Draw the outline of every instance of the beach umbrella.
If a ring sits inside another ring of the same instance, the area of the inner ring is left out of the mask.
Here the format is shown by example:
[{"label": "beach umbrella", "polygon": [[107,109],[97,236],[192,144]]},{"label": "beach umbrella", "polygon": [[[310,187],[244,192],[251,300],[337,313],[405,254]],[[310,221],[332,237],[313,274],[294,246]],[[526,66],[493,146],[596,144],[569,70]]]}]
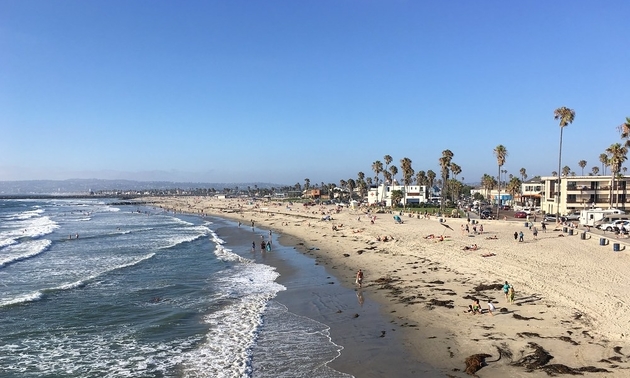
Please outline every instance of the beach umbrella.
[{"label": "beach umbrella", "polygon": [[[444,223],[439,223],[446,228],[450,229],[450,230],[454,231],[448,224]],[[442,233],[443,235],[444,231],[444,229]]]}]

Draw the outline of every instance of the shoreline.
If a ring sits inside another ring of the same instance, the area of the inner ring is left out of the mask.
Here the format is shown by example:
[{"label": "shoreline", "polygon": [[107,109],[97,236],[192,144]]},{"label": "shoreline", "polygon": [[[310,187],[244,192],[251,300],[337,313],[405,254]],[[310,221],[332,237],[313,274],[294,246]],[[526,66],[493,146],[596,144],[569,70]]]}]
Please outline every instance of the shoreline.
[{"label": "shoreline", "polygon": [[[381,307],[383,314],[391,320],[403,347],[421,363],[430,365],[447,376],[465,376],[466,358],[478,354],[487,354],[485,365],[476,374],[485,377],[543,377],[550,373],[562,374],[570,371],[601,376],[612,376],[630,368],[628,357],[630,346],[626,334],[630,321],[626,308],[630,301],[630,285],[625,278],[630,259],[623,253],[613,253],[610,247],[597,246],[595,234],[590,240],[581,240],[578,234],[570,236],[551,229],[534,240],[521,221],[483,221],[484,235],[467,234],[459,229],[466,223],[466,219],[446,219],[449,229],[435,219],[420,219],[403,216],[404,224],[394,224],[391,214],[377,214],[377,221],[372,225],[362,212],[345,208],[337,214],[332,206],[312,208],[288,207],[284,204],[265,203],[263,207],[245,201],[174,197],[145,199],[147,203],[180,212],[216,216],[242,222],[247,227],[253,219],[257,226],[274,230],[286,247],[293,244],[300,253],[311,255],[346,287],[354,288],[354,274],[360,267],[366,273],[364,289]],[[485,300],[492,300],[497,309],[496,316],[464,314],[473,297],[480,299],[485,310]],[[515,304],[507,304],[499,287],[506,279],[515,286],[517,295]],[[516,231],[522,231],[527,235],[523,243],[514,242],[511,235]],[[449,236],[442,242],[423,237],[430,234]],[[477,251],[463,251],[463,246],[475,243],[482,247]],[[387,242],[378,241],[375,237],[385,235],[394,239]],[[333,221],[321,221],[323,213],[332,216]]]}]

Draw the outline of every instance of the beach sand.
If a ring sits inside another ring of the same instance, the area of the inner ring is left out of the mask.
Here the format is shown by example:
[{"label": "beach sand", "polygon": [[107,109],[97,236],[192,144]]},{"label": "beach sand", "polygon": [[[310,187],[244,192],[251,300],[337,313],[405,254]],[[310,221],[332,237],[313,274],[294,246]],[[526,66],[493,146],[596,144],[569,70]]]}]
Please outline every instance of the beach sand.
[{"label": "beach sand", "polygon": [[[390,321],[389,328],[372,330],[352,333],[352,340],[338,333],[351,328],[352,319],[345,318],[346,324],[331,328],[331,336],[345,346],[342,357],[332,365],[354,365],[362,353],[372,359],[379,359],[378,349],[388,346],[374,342],[374,333],[385,340],[395,333],[395,341],[421,364],[428,364],[445,376],[466,376],[467,364],[472,373],[476,361],[484,362],[483,367],[475,373],[481,377],[545,377],[549,374],[578,373],[597,377],[630,376],[630,313],[627,307],[630,303],[630,260],[624,239],[618,240],[613,237],[608,245],[600,246],[600,237],[612,237],[591,232],[584,241],[577,229],[572,236],[561,227],[550,226],[535,239],[523,220],[480,221],[484,228],[483,234],[468,233],[462,230],[467,219],[416,218],[403,214],[403,224],[395,224],[392,214],[378,213],[373,224],[363,210],[344,208],[339,211],[333,205],[308,207],[283,203],[192,197],[157,197],[142,199],[152,205],[180,212],[221,216],[242,222],[243,227],[264,227],[278,232],[282,245],[291,245],[328,269],[344,286],[358,289],[354,281],[357,269],[366,272],[361,295],[379,303],[381,310]],[[506,280],[515,288],[515,303],[507,303],[501,288]],[[474,315],[464,312],[475,298],[480,300],[483,314]],[[488,299],[492,301],[497,309],[493,317],[486,312]],[[513,233],[522,231],[525,235],[524,243],[515,241]],[[357,377],[382,375],[358,371]],[[613,252],[612,243],[620,243],[621,252]],[[382,353],[382,364],[388,364],[387,353]],[[479,250],[463,250],[475,243]],[[379,241],[384,235],[392,240]],[[410,372],[401,365],[400,371]],[[328,215],[333,220],[321,220]],[[428,234],[438,238],[427,239]]]}]

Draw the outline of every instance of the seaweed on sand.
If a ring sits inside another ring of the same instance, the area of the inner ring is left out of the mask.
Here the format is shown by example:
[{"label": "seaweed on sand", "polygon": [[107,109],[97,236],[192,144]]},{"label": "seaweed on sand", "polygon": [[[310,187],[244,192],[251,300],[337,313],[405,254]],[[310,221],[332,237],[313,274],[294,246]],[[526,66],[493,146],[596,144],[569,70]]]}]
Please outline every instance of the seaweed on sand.
[{"label": "seaweed on sand", "polygon": [[499,290],[503,288],[503,285],[501,284],[480,284],[473,289],[476,291],[496,290]]},{"label": "seaweed on sand", "polygon": [[465,372],[470,375],[476,376],[476,372],[480,370],[485,364],[486,366],[485,359],[492,356],[488,354],[475,354],[466,358],[465,361],[466,367]]},{"label": "seaweed on sand", "polygon": [[431,308],[434,306],[440,306],[448,308],[454,308],[453,301],[451,300],[440,300],[433,298],[427,303],[427,307]]},{"label": "seaweed on sand", "polygon": [[539,345],[529,341],[528,346],[534,350],[533,353],[524,356],[520,359],[512,363],[512,365],[525,367],[528,370],[532,370],[540,368],[548,363],[554,357]]},{"label": "seaweed on sand", "polygon": [[544,320],[539,318],[533,317],[525,317],[515,313],[514,312],[513,316],[515,319],[520,320]]}]

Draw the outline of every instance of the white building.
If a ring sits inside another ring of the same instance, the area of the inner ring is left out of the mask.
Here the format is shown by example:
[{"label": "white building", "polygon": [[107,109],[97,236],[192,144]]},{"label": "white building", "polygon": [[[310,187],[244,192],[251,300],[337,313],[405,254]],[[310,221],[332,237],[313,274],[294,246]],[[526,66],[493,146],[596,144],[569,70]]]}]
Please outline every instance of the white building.
[{"label": "white building", "polygon": [[541,208],[544,212],[551,214],[558,212],[561,214],[575,213],[588,208],[600,208],[604,209],[617,208],[627,211],[630,207],[630,196],[628,192],[630,177],[621,177],[615,178],[614,187],[611,176],[574,176],[572,177],[562,177],[559,192],[557,194],[558,184],[557,186],[558,177],[542,177]]},{"label": "white building", "polygon": [[426,186],[411,185],[407,186],[401,185],[387,185],[384,184],[371,187],[368,192],[368,204],[372,205],[380,202],[384,202],[386,206],[392,206],[392,191],[400,190],[403,194],[402,202],[407,205],[412,204],[426,203],[428,200],[428,194]]}]

